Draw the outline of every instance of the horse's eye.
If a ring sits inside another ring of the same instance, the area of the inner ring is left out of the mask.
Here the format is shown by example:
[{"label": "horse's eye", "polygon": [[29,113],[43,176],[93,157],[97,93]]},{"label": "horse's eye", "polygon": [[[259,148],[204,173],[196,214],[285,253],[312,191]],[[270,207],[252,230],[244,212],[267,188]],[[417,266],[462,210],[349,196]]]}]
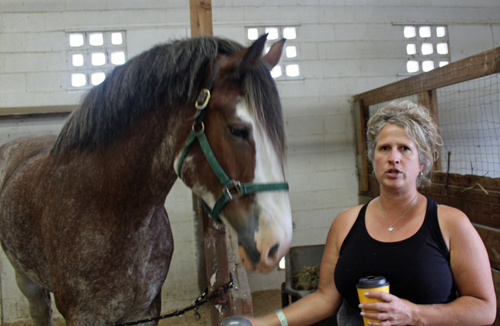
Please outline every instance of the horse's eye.
[{"label": "horse's eye", "polygon": [[240,138],[245,140],[248,139],[249,135],[249,131],[248,127],[241,125],[232,125],[234,126],[229,126],[229,130],[231,134],[235,137]]}]

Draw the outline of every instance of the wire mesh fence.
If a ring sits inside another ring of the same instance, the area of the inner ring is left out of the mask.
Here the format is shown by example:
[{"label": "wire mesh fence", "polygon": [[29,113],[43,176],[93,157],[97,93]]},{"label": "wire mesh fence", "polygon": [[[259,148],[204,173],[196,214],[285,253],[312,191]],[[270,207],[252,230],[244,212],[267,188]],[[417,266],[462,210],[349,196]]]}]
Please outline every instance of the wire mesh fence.
[{"label": "wire mesh fence", "polygon": [[443,170],[448,171],[448,154],[449,158],[449,172],[453,173],[486,176],[494,178],[500,177],[500,118],[498,73],[458,84],[438,89],[437,93],[440,133],[443,139],[442,162]]},{"label": "wire mesh fence", "polygon": [[[437,107],[439,122],[440,134],[443,140],[443,146],[441,152],[441,171],[465,175],[487,176],[494,178],[500,178],[500,97],[499,73],[437,89]],[[408,100],[418,104],[419,99],[417,95],[413,95],[369,106],[369,114],[370,118],[379,108],[387,106],[390,102]]]}]

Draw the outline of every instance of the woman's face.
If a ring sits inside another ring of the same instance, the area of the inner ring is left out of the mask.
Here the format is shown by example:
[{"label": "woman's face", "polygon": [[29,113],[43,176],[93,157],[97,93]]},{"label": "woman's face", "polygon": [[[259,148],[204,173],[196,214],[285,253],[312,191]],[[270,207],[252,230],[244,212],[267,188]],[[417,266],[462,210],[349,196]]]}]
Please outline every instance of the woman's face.
[{"label": "woman's face", "polygon": [[423,164],[420,163],[418,148],[414,141],[410,139],[402,127],[392,124],[388,124],[383,127],[378,136],[374,154],[373,165],[376,177],[382,187],[386,187],[396,190],[401,190],[405,188],[416,188],[416,181],[419,173],[423,168]]}]

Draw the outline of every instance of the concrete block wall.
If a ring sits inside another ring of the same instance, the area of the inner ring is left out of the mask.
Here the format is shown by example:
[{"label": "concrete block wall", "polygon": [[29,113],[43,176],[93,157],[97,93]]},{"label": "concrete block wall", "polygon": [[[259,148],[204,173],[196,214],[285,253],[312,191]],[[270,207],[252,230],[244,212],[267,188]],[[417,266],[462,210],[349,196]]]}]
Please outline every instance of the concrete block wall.
[{"label": "concrete block wall", "polygon": [[[435,23],[448,25],[451,57],[453,61],[500,45],[500,3],[496,0],[416,0],[409,2],[396,0],[212,0],[214,28],[214,34],[245,43],[245,26],[296,25],[303,80],[278,83],[283,105],[288,141],[288,177],[294,224],[294,246],[324,243],[331,222],[340,211],[358,203],[355,158],[354,130],[350,102],[351,96],[404,78],[406,63],[402,24]],[[189,1],[170,0],[166,1],[143,0],[139,1],[15,0],[0,0],[0,108],[70,105],[78,104],[84,92],[68,90],[69,82],[66,42],[66,31],[127,30],[127,56],[136,55],[154,44],[172,39],[189,37]],[[190,190],[178,182],[167,199],[166,206],[172,223],[176,247],[170,271],[163,290],[163,311],[182,308],[198,296],[193,218]],[[27,318],[26,302],[21,300],[14,283],[12,269],[1,255],[2,321],[7,322]],[[0,123],[0,135],[17,135],[42,132],[58,133],[64,117],[53,117],[23,119]],[[266,275],[249,273],[250,286],[254,291],[280,287],[285,278],[284,271],[277,270]],[[0,136],[2,143],[12,136]]]}]

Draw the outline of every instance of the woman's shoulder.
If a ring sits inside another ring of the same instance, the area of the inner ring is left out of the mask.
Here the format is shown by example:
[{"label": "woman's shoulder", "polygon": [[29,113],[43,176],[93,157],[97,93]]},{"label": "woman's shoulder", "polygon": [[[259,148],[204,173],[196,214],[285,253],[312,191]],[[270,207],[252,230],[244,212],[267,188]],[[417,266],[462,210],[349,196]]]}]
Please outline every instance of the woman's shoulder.
[{"label": "woman's shoulder", "polygon": [[451,226],[464,223],[466,224],[470,224],[470,221],[465,213],[458,209],[450,206],[440,204],[439,206],[438,204],[438,216],[440,223],[444,223]]},{"label": "woman's shoulder", "polygon": [[339,227],[342,226],[346,225],[350,228],[357,218],[361,210],[364,205],[358,205],[356,206],[350,207],[344,210],[338,214],[333,223],[336,223]]},{"label": "woman's shoulder", "polygon": [[438,219],[440,228],[446,243],[450,248],[450,240],[454,238],[459,239],[469,238],[471,232],[475,234],[475,230],[472,224],[466,214],[460,210],[456,208],[445,205],[438,205]]},{"label": "woman's shoulder", "polygon": [[331,227],[330,232],[334,235],[337,240],[337,244],[341,244],[346,237],[349,232],[354,224],[363,206],[364,205],[358,205],[346,209],[339,213],[334,220]]}]

